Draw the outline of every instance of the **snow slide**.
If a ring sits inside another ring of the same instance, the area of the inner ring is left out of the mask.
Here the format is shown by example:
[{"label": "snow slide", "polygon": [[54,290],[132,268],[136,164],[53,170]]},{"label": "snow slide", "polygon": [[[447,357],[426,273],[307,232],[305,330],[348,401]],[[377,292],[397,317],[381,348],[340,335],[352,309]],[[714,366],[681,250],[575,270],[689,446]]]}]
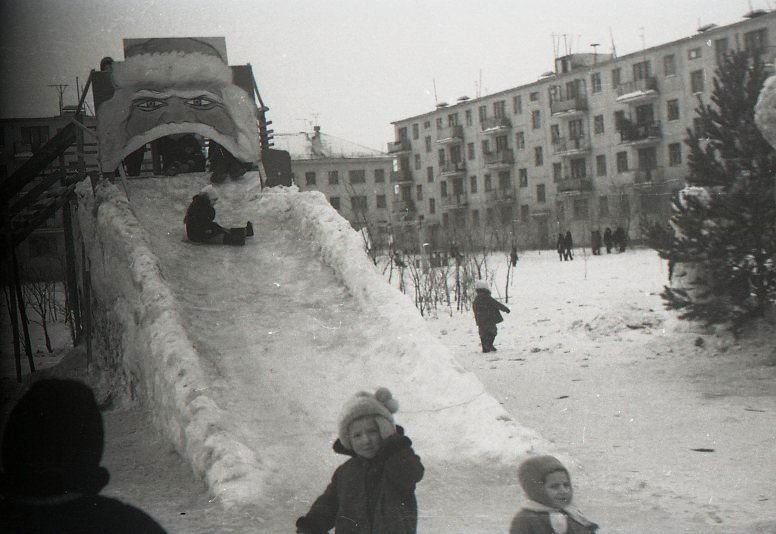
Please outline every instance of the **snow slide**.
[{"label": "snow slide", "polygon": [[535,432],[522,428],[429,331],[408,297],[388,285],[363,251],[361,238],[319,193],[286,188],[260,191],[257,173],[249,173],[240,180],[218,185],[217,220],[226,226],[241,226],[251,219],[257,234],[243,247],[186,243],[181,219],[192,196],[208,182],[205,173],[128,181],[126,191],[111,183],[79,185],[79,222],[89,262],[97,313],[95,349],[100,360],[113,367],[126,390],[150,406],[157,423],[225,505],[252,504],[303,509],[325,485],[334,467],[343,460],[329,449],[336,436],[336,419],[343,401],[358,390],[387,386],[401,403],[396,422],[405,427],[424,463],[515,464],[521,455],[546,444]]}]

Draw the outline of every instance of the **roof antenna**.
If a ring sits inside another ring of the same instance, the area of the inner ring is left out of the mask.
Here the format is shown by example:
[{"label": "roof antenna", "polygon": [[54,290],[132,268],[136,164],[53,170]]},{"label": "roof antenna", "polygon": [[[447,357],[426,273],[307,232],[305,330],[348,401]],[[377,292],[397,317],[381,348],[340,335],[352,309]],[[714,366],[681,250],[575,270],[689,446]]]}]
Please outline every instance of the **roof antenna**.
[{"label": "roof antenna", "polygon": [[611,51],[613,58],[617,57],[614,39],[611,27],[609,27],[610,38],[611,42]]},{"label": "roof antenna", "polygon": [[434,92],[435,105],[438,104],[437,92],[435,80],[436,79],[432,78],[432,81]]}]

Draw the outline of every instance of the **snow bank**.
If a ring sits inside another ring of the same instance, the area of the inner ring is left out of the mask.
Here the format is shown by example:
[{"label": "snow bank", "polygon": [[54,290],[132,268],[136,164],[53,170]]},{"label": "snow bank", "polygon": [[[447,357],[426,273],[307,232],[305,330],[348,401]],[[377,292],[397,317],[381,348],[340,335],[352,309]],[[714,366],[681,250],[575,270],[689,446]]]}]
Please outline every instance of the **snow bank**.
[{"label": "snow bank", "polygon": [[[314,244],[323,262],[331,268],[364,309],[369,309],[379,317],[384,337],[369,347],[371,363],[370,374],[375,386],[389,384],[402,405],[398,417],[412,429],[413,439],[424,443],[423,457],[432,457],[442,460],[515,462],[518,458],[537,448],[544,448],[546,444],[537,433],[519,426],[487,391],[475,375],[466,371],[439,340],[430,333],[420,314],[408,297],[389,285],[365,254],[361,238],[319,192],[298,193],[294,189],[278,188],[264,192],[259,203],[261,209],[284,212],[301,238]],[[341,397],[331,400],[337,405],[353,392],[343,390]],[[392,384],[398,374],[402,379],[401,384]]]},{"label": "snow bank", "polygon": [[204,477],[212,492],[226,503],[256,501],[264,485],[258,460],[253,451],[225,431],[222,424],[225,414],[207,394],[208,388],[198,356],[181,324],[176,301],[160,272],[157,260],[149,247],[148,236],[135,217],[124,193],[107,181],[98,185],[94,194],[89,184],[82,182],[77,189],[79,224],[90,264],[92,294],[95,301],[94,328],[97,358],[114,373],[129,399],[139,397],[151,407],[158,424],[172,441],[179,453],[189,461],[197,474]]}]

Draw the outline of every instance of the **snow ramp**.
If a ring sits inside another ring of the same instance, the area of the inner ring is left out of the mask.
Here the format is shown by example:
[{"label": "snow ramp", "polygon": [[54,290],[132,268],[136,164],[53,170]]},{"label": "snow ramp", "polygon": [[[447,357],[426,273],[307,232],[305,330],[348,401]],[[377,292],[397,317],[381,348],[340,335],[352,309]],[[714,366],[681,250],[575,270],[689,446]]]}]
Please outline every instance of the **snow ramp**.
[{"label": "snow ramp", "polygon": [[356,391],[388,386],[401,405],[395,420],[405,428],[425,464],[514,465],[522,455],[545,444],[537,434],[518,425],[473,375],[465,370],[430,332],[409,298],[390,286],[364,253],[361,238],[318,192],[300,192],[294,188],[260,189],[257,172],[216,186],[220,196],[217,220],[226,226],[241,226],[251,219],[257,234],[243,247],[195,244],[185,241],[182,220],[191,197],[209,182],[205,173],[131,180],[123,187],[105,182],[93,188],[87,183],[79,185],[79,224],[88,260],[95,305],[95,351],[100,362],[114,369],[117,383],[149,406],[157,424],[225,505],[259,505],[259,510],[287,510],[287,514],[303,513],[344,458],[331,452],[340,405]]}]

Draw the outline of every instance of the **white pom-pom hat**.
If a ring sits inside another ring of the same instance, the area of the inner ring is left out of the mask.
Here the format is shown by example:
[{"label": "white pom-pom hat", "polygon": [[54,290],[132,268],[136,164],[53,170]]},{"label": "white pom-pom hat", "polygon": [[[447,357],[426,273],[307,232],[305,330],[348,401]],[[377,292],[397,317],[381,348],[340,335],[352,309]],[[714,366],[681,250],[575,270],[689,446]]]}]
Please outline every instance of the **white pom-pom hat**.
[{"label": "white pom-pom hat", "polygon": [[349,427],[355,420],[370,416],[374,417],[383,440],[397,431],[392,414],[397,413],[399,406],[398,401],[394,399],[390,391],[384,387],[379,387],[374,394],[363,391],[358,392],[344,404],[338,422],[338,436],[340,441],[345,448],[352,450],[349,433]]},{"label": "white pom-pom hat", "polygon": [[485,280],[477,280],[475,283],[475,290],[490,290],[489,285],[487,281]]}]

